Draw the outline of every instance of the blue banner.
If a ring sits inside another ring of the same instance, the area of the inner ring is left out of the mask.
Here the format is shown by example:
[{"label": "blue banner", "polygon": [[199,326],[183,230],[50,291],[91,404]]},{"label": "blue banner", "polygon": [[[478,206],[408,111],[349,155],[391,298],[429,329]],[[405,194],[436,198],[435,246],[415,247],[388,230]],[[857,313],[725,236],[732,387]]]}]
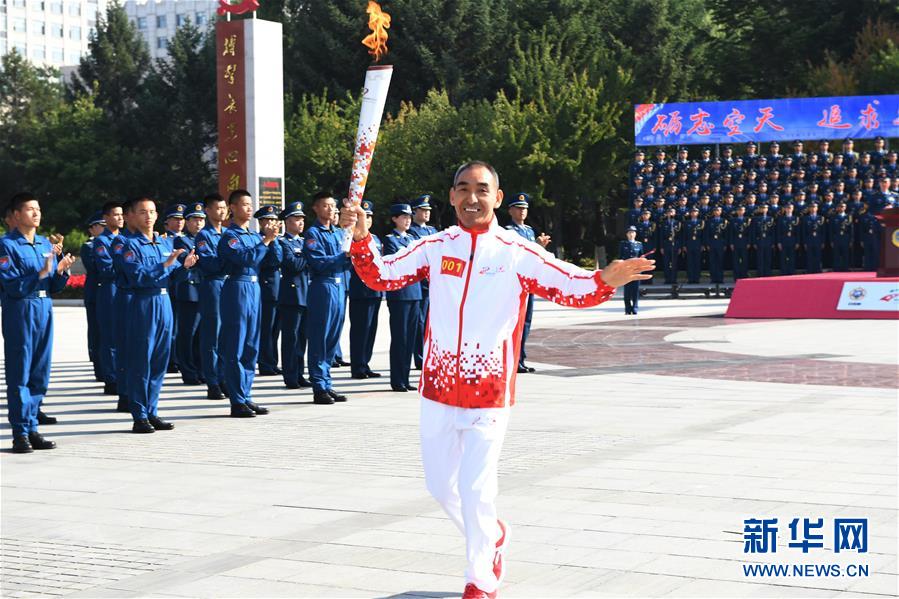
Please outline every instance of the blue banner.
[{"label": "blue banner", "polygon": [[888,137],[899,137],[899,95],[808,98],[767,100],[750,100],[647,104],[640,104],[635,106],[635,145],[678,145],[757,142],[769,141]]}]

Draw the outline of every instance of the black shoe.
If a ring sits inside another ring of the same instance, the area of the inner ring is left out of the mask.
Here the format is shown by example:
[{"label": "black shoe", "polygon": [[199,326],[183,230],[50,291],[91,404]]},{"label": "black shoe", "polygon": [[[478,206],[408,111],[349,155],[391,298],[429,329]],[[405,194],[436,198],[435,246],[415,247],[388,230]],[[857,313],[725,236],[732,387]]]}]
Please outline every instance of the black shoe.
[{"label": "black shoe", "polygon": [[56,417],[50,416],[39,410],[37,419],[40,425],[49,425],[56,424],[58,420]]},{"label": "black shoe", "polygon": [[175,428],[175,426],[173,423],[165,421],[160,418],[152,415],[147,418],[149,422],[155,430],[171,430]]},{"label": "black shoe", "polygon": [[177,365],[173,364],[170,364],[167,369],[167,373],[179,373],[180,371]]},{"label": "black shoe", "polygon": [[313,403],[323,405],[331,405],[335,403],[335,401],[328,392],[324,391],[319,392],[315,392],[313,398]]},{"label": "black shoe", "polygon": [[353,379],[365,379],[369,378],[367,374],[363,373],[361,374],[355,373],[357,374],[352,374],[351,377]]},{"label": "black shoe", "polygon": [[103,390],[104,395],[118,395],[117,383],[108,383],[108,382],[104,384],[104,392]]},{"label": "black shoe", "polygon": [[285,381],[285,387],[288,389],[299,389],[300,387],[300,383],[288,382]]},{"label": "black shoe", "polygon": [[30,453],[34,451],[34,450],[29,440],[29,435],[20,435],[13,438],[12,453]]},{"label": "black shoe", "polygon": [[532,373],[536,372],[536,369],[532,367],[526,367],[528,372],[528,373]]},{"label": "black shoe", "polygon": [[259,405],[253,402],[247,402],[245,405],[250,409],[257,415],[264,415],[269,413],[269,409],[265,407]]},{"label": "black shoe", "polygon": [[334,367],[342,367],[351,366],[351,363],[345,361],[341,359],[336,358],[333,363]]},{"label": "black shoe", "polygon": [[252,418],[256,416],[256,413],[246,404],[232,404],[231,409],[230,416],[236,418]]},{"label": "black shoe", "polygon": [[327,394],[336,402],[346,402],[348,398],[344,395],[336,393],[333,389],[328,389]]},{"label": "black shoe", "polygon": [[372,371],[368,371],[366,374],[367,379],[368,378],[378,378],[382,377],[382,374],[377,372]]},{"label": "black shoe", "polygon": [[391,385],[391,389],[395,392],[408,392],[408,389],[404,386],[395,386]]},{"label": "black shoe", "polygon": [[207,387],[207,399],[212,400],[220,400],[226,397],[221,388],[217,385],[211,385]]},{"label": "black shoe", "polygon": [[32,432],[28,434],[28,439],[33,449],[40,450],[47,450],[56,448],[56,442],[46,439],[40,434],[37,432]]},{"label": "black shoe", "polygon": [[519,364],[517,368],[517,373],[521,374],[526,373],[530,372],[529,371],[527,367],[520,364]]},{"label": "black shoe", "polygon": [[183,379],[183,384],[193,386],[197,386],[205,384],[199,379]]},{"label": "black shoe", "polygon": [[116,410],[118,412],[126,413],[130,413],[130,403],[128,399],[124,397],[119,397]]},{"label": "black shoe", "polygon": [[283,374],[281,373],[283,372],[276,368],[272,370],[260,370],[259,372],[259,376],[277,376]]},{"label": "black shoe", "polygon": [[303,377],[300,377],[298,382],[300,387],[303,388],[308,388],[313,386],[312,383]]},{"label": "black shoe", "polygon": [[417,364],[414,366],[414,370],[420,371],[422,370],[422,366],[421,364]]},{"label": "black shoe", "polygon": [[136,419],[133,425],[132,432],[138,434],[143,434],[154,433],[156,429],[151,425],[148,419]]}]

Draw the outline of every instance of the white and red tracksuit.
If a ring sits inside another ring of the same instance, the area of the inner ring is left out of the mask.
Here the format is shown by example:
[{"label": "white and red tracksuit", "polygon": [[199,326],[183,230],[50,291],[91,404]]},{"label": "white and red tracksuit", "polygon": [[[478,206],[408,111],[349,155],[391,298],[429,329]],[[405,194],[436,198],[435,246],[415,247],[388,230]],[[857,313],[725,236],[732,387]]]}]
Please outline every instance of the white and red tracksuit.
[{"label": "white and red tracksuit", "polygon": [[424,344],[424,361],[420,383],[422,456],[427,487],[466,537],[468,566],[465,578],[487,593],[495,590],[498,584],[492,570],[499,532],[495,506],[498,459],[514,398],[519,348],[528,296],[532,293],[564,306],[591,307],[611,298],[615,290],[601,281],[599,271],[589,272],[557,259],[539,245],[499,226],[494,218],[487,230],[475,231],[456,226],[416,241],[396,254],[381,257],[370,236],[351,245],[351,259],[358,276],[371,289],[389,291],[428,278],[430,287],[430,309]]}]

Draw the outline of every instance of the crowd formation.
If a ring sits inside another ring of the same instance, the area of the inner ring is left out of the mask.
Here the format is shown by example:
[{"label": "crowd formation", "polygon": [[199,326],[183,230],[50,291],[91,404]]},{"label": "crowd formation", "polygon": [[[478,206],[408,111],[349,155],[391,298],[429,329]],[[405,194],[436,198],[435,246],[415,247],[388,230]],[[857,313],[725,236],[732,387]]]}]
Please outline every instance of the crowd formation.
[{"label": "crowd formation", "polygon": [[[160,231],[156,231],[158,206],[149,198],[107,203],[85,222],[90,237],[80,250],[86,274],[84,298],[88,327],[88,348],[97,381],[104,383],[104,393],[118,398],[116,410],[132,414],[134,433],[150,433],[175,427],[158,416],[158,399],[166,372],[179,372],[184,384],[205,386],[208,400],[230,399],[230,416],[246,419],[269,412],[251,398],[256,369],[261,376],[282,376],[287,389],[311,387],[314,404],[328,404],[347,400],[332,387],[331,368],[349,366],[354,379],[381,377],[370,368],[381,302],[386,299],[390,315],[390,388],[397,392],[411,392],[410,369],[422,369],[424,331],[429,307],[428,279],[387,292],[370,289],[353,270],[349,256],[351,237],[340,225],[337,201],[325,191],[314,196],[310,207],[315,221],[307,228],[303,202],[254,209],[250,193],[238,189],[226,199],[218,194],[207,195],[202,202],[169,205],[162,214]],[[30,193],[16,195],[5,210],[9,233],[0,240],[0,276],[9,414],[14,436],[13,451],[24,452],[56,446],[38,433],[38,425],[57,421],[40,410],[49,381],[53,325],[50,295],[64,288],[74,257],[62,254],[62,239],[39,236],[40,205]],[[412,202],[391,205],[392,232],[372,240],[386,256],[397,252],[417,239],[439,232],[430,224],[430,195],[424,194]],[[550,237],[539,236],[526,224],[529,196],[521,193],[506,201],[513,231],[546,247]],[[524,349],[533,309],[533,297],[529,295],[518,372],[531,372]],[[347,314],[350,322],[349,363],[342,357],[340,339]],[[374,207],[366,201],[363,205],[370,226]],[[248,226],[255,217],[258,233]]]},{"label": "crowd formation", "polygon": [[[831,151],[829,140],[819,140],[817,151],[805,151],[803,141],[794,141],[791,154],[781,154],[778,142],[770,143],[767,154],[759,154],[756,143],[747,143],[745,154],[736,157],[731,147],[724,147],[719,157],[712,157],[711,148],[702,148],[700,158],[690,158],[687,148],[680,148],[672,159],[662,149],[655,151],[655,159],[649,161],[642,150],[636,152],[629,171],[631,207],[627,215],[630,241],[640,242],[643,253],[653,252],[667,284],[677,284],[679,271],[685,270],[687,283],[700,283],[701,271],[708,269],[711,284],[724,283],[725,271],[732,270],[734,279],[748,277],[753,269],[758,276],[788,275],[798,272],[816,273],[828,268],[841,272],[855,268],[877,270],[880,253],[881,222],[875,217],[889,206],[899,205],[899,168],[896,151],[887,151],[884,138],[877,137],[872,151],[857,153],[852,139],[843,140],[839,153]],[[622,252],[631,254],[636,246],[622,244]]]}]

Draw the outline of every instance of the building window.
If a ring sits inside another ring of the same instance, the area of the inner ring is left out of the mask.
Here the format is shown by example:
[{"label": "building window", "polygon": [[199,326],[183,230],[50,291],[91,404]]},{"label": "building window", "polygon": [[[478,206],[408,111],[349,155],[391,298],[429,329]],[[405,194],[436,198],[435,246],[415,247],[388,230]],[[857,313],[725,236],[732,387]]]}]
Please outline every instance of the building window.
[{"label": "building window", "polygon": [[80,63],[81,55],[79,52],[73,52],[67,52],[67,59],[66,63],[70,65],[76,65]]},{"label": "building window", "polygon": [[21,57],[25,57],[27,56],[26,52],[26,48],[25,44],[20,42],[15,42],[13,48]]},{"label": "building window", "polygon": [[45,47],[42,45],[36,45],[32,47],[32,59],[37,60],[45,60],[46,54]]},{"label": "building window", "polygon": [[195,22],[197,26],[201,26],[205,25],[206,21],[206,15],[199,12],[195,14]]},{"label": "building window", "polygon": [[147,29],[147,18],[145,17],[137,17],[137,25],[138,29],[144,30]]},{"label": "building window", "polygon": [[166,15],[157,15],[156,20],[156,27],[159,28],[166,28],[167,26],[167,19]]},{"label": "building window", "polygon": [[33,20],[32,23],[31,32],[35,34],[42,35],[46,35],[46,30],[45,21]]},{"label": "building window", "polygon": [[64,37],[64,29],[62,24],[56,23],[50,23],[50,33],[52,37],[56,38],[60,38],[60,39]]},{"label": "building window", "polygon": [[80,26],[73,26],[69,28],[69,39],[76,40],[82,40],[82,31]]},{"label": "building window", "polygon": [[81,16],[81,7],[79,2],[69,2],[68,7],[68,14],[71,16]]},{"label": "building window", "polygon": [[24,8],[26,4],[26,0],[13,0],[11,5],[15,8]]},{"label": "building window", "polygon": [[17,32],[26,32],[27,30],[26,20],[23,18],[12,18],[12,31]]},{"label": "building window", "polygon": [[62,48],[51,48],[51,58],[54,63],[62,63],[64,59],[64,52]]},{"label": "building window", "polygon": [[187,16],[182,14],[178,14],[177,16],[176,14],[176,27],[180,27],[184,26],[187,22]]},{"label": "building window", "polygon": [[50,9],[53,14],[57,14],[61,15],[64,14],[64,9],[63,2],[57,0],[50,3]]},{"label": "building window", "polygon": [[162,36],[157,38],[157,43],[156,45],[157,49],[167,49],[168,43],[167,37]]}]

